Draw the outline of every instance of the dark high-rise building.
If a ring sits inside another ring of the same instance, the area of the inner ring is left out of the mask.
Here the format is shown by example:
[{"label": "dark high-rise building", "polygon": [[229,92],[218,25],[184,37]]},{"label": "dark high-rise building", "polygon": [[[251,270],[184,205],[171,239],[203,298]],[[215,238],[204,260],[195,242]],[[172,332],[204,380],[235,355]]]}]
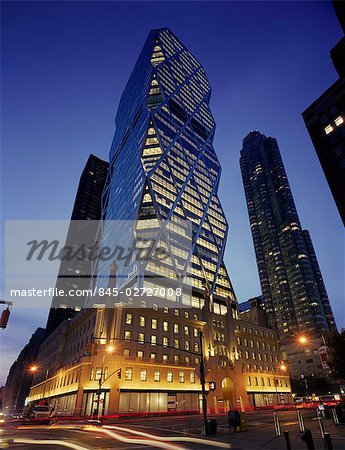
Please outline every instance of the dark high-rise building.
[{"label": "dark high-rise building", "polygon": [[3,410],[7,413],[12,413],[17,411],[21,411],[24,406],[26,399],[28,395],[33,377],[33,373],[29,370],[31,365],[36,362],[36,359],[41,345],[43,341],[45,329],[41,328],[38,328],[31,337],[29,341],[21,351],[16,361],[12,365],[9,372],[3,394]]},{"label": "dark high-rise building", "polygon": [[298,215],[276,139],[264,135],[257,131],[248,134],[243,142],[240,162],[248,210],[266,315],[269,325],[277,331],[282,343],[287,345],[302,335],[311,340],[322,340],[322,336],[335,327],[334,319],[321,273],[312,244],[309,233],[302,230]]},{"label": "dark high-rise building", "polygon": [[[304,111],[302,115],[314,146],[341,217],[345,226],[345,37],[343,37],[331,51],[331,59],[339,77],[327,90]],[[339,21],[344,29],[345,25],[344,23],[345,11],[344,2],[340,1],[333,2]]]},{"label": "dark high-rise building", "polygon": [[[103,190],[105,186],[108,173],[108,163],[91,154],[88,159],[81,176],[71,217],[71,222],[68,232],[65,245],[75,248],[86,243],[95,242],[98,225],[97,221],[101,219],[101,203]],[[80,297],[74,297],[68,294],[69,290],[87,289],[90,283],[91,264],[87,259],[81,260],[74,258],[70,261],[64,260],[61,261],[56,287],[57,289],[62,290],[66,293],[66,297],[53,297],[46,327],[46,337],[48,337],[52,332],[62,321],[72,318],[82,305]]]}]

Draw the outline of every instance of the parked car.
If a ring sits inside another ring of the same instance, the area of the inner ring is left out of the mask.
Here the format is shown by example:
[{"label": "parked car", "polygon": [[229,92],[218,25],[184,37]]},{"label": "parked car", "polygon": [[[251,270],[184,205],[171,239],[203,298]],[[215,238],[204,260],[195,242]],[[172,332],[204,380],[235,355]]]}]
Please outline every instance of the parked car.
[{"label": "parked car", "polygon": [[45,405],[35,405],[29,410],[28,415],[28,419],[49,419],[51,413],[51,409],[49,406]]}]

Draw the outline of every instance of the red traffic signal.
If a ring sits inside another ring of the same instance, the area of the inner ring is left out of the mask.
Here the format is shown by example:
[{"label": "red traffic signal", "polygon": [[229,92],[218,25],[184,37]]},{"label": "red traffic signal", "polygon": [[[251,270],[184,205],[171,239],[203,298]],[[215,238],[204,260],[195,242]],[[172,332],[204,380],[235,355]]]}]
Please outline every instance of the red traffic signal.
[{"label": "red traffic signal", "polygon": [[10,314],[10,310],[8,309],[7,309],[3,311],[0,320],[0,328],[5,329],[7,325],[9,318]]},{"label": "red traffic signal", "polygon": [[121,378],[121,369],[119,369],[117,373],[117,376],[120,380]]}]

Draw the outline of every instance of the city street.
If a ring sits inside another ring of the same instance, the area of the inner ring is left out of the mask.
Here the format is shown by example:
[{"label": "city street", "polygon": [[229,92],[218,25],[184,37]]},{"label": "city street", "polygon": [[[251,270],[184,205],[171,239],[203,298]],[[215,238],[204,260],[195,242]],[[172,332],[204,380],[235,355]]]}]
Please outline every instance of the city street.
[{"label": "city street", "polygon": [[[101,427],[90,426],[74,423],[57,424],[50,426],[19,426],[15,428],[4,427],[1,431],[1,448],[9,448],[35,450],[44,448],[51,449],[71,448],[78,450],[90,449],[109,450],[116,449],[120,450],[129,449],[164,449],[168,450],[187,449],[205,449],[230,448],[239,450],[263,448],[270,450],[283,450],[287,448],[283,437],[275,436],[272,411],[253,412],[247,415],[248,427],[248,432],[229,433],[226,416],[217,416],[218,434],[204,438],[201,434],[202,417],[198,416],[135,418],[131,419],[125,418],[109,421]],[[281,431],[289,431],[292,450],[302,450],[307,448],[306,444],[300,439],[296,411],[281,411],[279,415],[281,426]],[[334,450],[343,450],[345,446],[345,426],[341,425],[335,426],[330,418],[325,421],[325,430],[330,433]],[[325,448],[320,435],[320,431],[315,411],[303,411],[305,427],[311,429],[316,450]]]}]

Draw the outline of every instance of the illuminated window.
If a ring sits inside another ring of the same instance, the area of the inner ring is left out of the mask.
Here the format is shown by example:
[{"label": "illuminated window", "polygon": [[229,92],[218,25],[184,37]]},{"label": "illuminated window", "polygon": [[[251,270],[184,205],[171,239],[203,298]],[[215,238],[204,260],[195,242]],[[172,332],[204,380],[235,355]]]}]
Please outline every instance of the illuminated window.
[{"label": "illuminated window", "polygon": [[169,345],[169,341],[168,337],[163,337],[163,341],[161,342],[163,342],[163,346],[168,346]]},{"label": "illuminated window", "polygon": [[138,340],[140,344],[143,344],[145,339],[145,337],[144,333],[139,333],[138,336]]},{"label": "illuminated window", "polygon": [[327,135],[331,133],[333,131],[333,127],[330,125],[329,125],[325,127],[324,130]]},{"label": "illuminated window", "polygon": [[124,323],[128,324],[132,324],[133,315],[129,313],[127,313],[126,316],[126,322]]},{"label": "illuminated window", "polygon": [[185,341],[185,350],[189,350],[190,349],[190,345],[189,341]]},{"label": "illuminated window", "polygon": [[185,335],[189,335],[189,330],[188,326],[185,326],[184,329]]},{"label": "illuminated window", "polygon": [[152,319],[151,322],[151,328],[153,329],[157,329],[157,319]]},{"label": "illuminated window", "polygon": [[155,360],[157,357],[157,353],[151,353],[150,355],[150,359]]},{"label": "illuminated window", "polygon": [[144,356],[144,352],[139,350],[138,352],[137,350],[137,357],[139,358],[143,358]]},{"label": "illuminated window", "polygon": [[172,371],[168,371],[167,374],[167,382],[173,382],[173,373]]},{"label": "illuminated window", "polygon": [[169,322],[165,321],[163,323],[163,331],[168,331],[168,323]]},{"label": "illuminated window", "polygon": [[180,371],[179,374],[179,381],[180,383],[184,383],[185,381],[185,375],[184,371]]},{"label": "illuminated window", "polygon": [[140,316],[139,319],[139,326],[144,327],[145,325],[145,318],[144,316]]},{"label": "illuminated window", "polygon": [[151,338],[151,345],[154,345],[154,347],[157,343],[157,337],[156,335],[152,335]]},{"label": "illuminated window", "polygon": [[179,325],[178,324],[174,324],[174,333],[177,334],[179,333]]},{"label": "illuminated window", "polygon": [[335,124],[338,126],[342,124],[343,122],[344,124],[344,120],[342,116],[338,116],[335,120]]},{"label": "illuminated window", "polygon": [[195,372],[190,372],[190,383],[195,383]]},{"label": "illuminated window", "polygon": [[168,361],[168,355],[167,354],[163,354],[163,359],[162,357],[163,361]]},{"label": "illuminated window", "polygon": [[127,381],[131,381],[133,376],[133,368],[128,368],[128,366],[125,370],[125,380]]},{"label": "illuminated window", "polygon": [[140,381],[147,381],[147,370],[145,369],[141,369],[140,372]]},{"label": "illuminated window", "polygon": [[94,376],[95,381],[97,381],[101,379],[102,373],[102,369],[101,367],[97,367],[95,373],[95,378]]},{"label": "illuminated window", "polygon": [[154,380],[155,382],[159,382],[160,380],[160,372],[159,370],[155,370],[154,373]]},{"label": "illuminated window", "polygon": [[178,339],[174,339],[174,347],[178,349],[179,347],[179,340]]},{"label": "illuminated window", "polygon": [[174,355],[174,362],[178,364],[179,362],[179,355]]},{"label": "illuminated window", "polygon": [[132,335],[131,331],[125,331],[125,340],[129,340],[131,339],[131,335]]}]

